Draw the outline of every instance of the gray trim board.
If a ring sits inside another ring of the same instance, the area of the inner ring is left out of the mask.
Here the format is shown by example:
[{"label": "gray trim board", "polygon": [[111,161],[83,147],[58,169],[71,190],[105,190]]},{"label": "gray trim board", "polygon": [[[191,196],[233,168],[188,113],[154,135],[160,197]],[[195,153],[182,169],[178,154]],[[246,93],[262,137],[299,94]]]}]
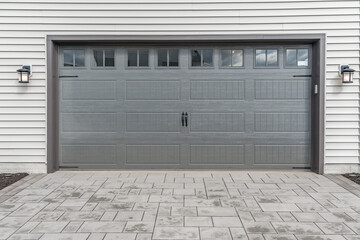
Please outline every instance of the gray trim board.
[{"label": "gray trim board", "polygon": [[222,43],[300,43],[311,43],[313,47],[312,62],[312,90],[318,84],[319,93],[316,95],[312,92],[311,105],[311,111],[312,115],[311,126],[312,131],[311,142],[311,166],[313,171],[322,174],[324,170],[324,130],[325,96],[325,56],[326,38],[325,34],[275,34],[263,35],[258,35],[170,35],[158,36],[136,35],[132,36],[126,35],[118,36],[102,35],[47,35],[47,45],[47,170],[49,173],[58,170],[59,166],[58,157],[59,110],[58,107],[58,72],[57,68],[58,50],[58,45],[65,45],[98,44],[104,45],[109,44],[137,44],[141,43],[146,44],[172,44],[176,43],[189,44],[199,43],[203,44]]}]

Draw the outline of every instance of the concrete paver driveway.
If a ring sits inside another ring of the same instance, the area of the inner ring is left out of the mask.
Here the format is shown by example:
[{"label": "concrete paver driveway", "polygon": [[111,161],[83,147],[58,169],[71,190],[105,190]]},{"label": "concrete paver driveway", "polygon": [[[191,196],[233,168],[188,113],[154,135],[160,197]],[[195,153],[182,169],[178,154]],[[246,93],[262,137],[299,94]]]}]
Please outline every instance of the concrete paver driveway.
[{"label": "concrete paver driveway", "polygon": [[360,198],[357,196],[359,192],[353,184],[354,191],[339,183],[346,180],[333,181],[326,177],[308,172],[243,172],[239,171],[187,172],[172,171],[154,172],[131,171],[111,172],[68,172],[60,171],[53,174],[29,177],[24,181],[0,192],[0,239],[68,239],[81,240],[114,239],[127,240],[166,239],[199,239],[206,240],[249,239],[253,240],[272,239],[285,240],[290,239],[307,240],[360,239]]}]

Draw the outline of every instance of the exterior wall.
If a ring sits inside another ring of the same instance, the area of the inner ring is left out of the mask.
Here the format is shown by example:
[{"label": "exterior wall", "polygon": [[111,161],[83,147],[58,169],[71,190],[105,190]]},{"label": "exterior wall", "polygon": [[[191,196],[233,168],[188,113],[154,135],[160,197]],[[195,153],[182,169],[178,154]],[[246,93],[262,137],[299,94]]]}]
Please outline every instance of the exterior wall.
[{"label": "exterior wall", "polygon": [[[327,33],[326,89],[325,172],[343,172],[359,169],[359,124],[360,120],[359,109],[360,25],[360,2],[356,0],[231,0],[224,1],[214,0],[189,0],[171,1],[165,0],[121,1],[109,0],[105,1],[87,0],[76,1],[68,0],[63,1],[39,0],[9,0],[0,2],[0,171],[15,171],[46,172],[46,51],[46,35],[68,35],[73,34],[98,35],[121,35],[232,34],[280,34]],[[337,74],[339,63],[348,63],[356,70],[354,84],[342,85]],[[33,64],[33,74],[30,84],[18,84],[16,70],[26,63]]]}]

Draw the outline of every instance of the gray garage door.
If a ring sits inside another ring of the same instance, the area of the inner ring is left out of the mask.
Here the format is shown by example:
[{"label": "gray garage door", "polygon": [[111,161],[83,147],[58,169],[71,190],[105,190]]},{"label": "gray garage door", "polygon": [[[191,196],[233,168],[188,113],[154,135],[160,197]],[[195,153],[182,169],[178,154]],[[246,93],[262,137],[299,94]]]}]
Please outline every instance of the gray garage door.
[{"label": "gray garage door", "polygon": [[144,169],[155,168],[176,169],[215,168],[224,169],[281,168],[308,167],[310,163],[310,119],[311,45],[248,45],[156,46],[85,46],[61,47],[59,54],[59,94],[60,98],[59,129],[59,151],[60,167],[71,167],[105,169]]}]

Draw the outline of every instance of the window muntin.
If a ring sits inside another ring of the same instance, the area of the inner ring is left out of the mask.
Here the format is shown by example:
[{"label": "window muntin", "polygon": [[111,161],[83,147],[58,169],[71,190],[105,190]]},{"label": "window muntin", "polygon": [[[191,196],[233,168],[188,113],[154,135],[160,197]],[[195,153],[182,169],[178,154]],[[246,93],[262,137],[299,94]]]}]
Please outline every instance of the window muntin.
[{"label": "window muntin", "polygon": [[157,66],[160,67],[178,67],[179,65],[179,50],[177,49],[158,49],[157,52]]},{"label": "window muntin", "polygon": [[127,66],[130,67],[149,67],[149,50],[147,49],[142,49],[138,50],[128,50],[127,53]]},{"label": "window muntin", "polygon": [[256,49],[255,54],[255,66],[258,67],[277,67],[278,65],[278,50],[276,49]]},{"label": "window muntin", "polygon": [[192,49],[191,52],[191,67],[213,67],[213,50],[211,49]]},{"label": "window muntin", "polygon": [[289,67],[308,67],[309,65],[309,50],[307,49],[286,49],[286,66]]},{"label": "window muntin", "polygon": [[221,67],[243,67],[243,50],[221,50]]},{"label": "window muntin", "polygon": [[115,61],[114,56],[115,58],[115,54],[114,50],[99,50],[97,49],[93,51],[93,55],[96,67],[114,67],[115,65]]},{"label": "window muntin", "polygon": [[85,65],[85,50],[65,50],[63,51],[64,63],[64,67],[84,67]]}]

